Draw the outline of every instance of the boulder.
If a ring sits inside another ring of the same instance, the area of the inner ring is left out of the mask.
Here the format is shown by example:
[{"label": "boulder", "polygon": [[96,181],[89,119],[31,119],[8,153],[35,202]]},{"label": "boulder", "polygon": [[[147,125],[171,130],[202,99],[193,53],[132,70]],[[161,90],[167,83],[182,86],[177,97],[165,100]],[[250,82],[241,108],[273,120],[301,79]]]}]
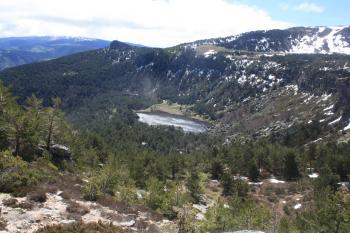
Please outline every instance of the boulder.
[{"label": "boulder", "polygon": [[69,148],[63,145],[57,144],[53,144],[50,151],[54,160],[60,160],[58,161],[67,160],[72,160],[72,156]]}]

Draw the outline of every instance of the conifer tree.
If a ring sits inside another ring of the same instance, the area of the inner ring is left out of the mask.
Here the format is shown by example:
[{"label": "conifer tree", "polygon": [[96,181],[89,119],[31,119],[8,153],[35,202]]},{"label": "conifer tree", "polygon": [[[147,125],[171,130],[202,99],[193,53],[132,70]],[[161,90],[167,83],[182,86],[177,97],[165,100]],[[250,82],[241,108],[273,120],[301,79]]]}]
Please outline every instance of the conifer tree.
[{"label": "conifer tree", "polygon": [[291,152],[288,152],[285,159],[284,170],[284,177],[288,180],[292,180],[298,178],[300,175],[297,163],[295,158],[295,154]]}]

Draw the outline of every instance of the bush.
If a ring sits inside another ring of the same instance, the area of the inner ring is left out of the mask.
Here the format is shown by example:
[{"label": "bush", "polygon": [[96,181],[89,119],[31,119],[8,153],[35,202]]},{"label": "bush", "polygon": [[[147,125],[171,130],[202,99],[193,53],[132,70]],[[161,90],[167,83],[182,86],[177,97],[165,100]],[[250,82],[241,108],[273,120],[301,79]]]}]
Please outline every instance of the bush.
[{"label": "bush", "polygon": [[18,207],[26,210],[32,210],[33,208],[33,203],[28,201],[23,201],[25,202],[20,202],[18,205]]},{"label": "bush", "polygon": [[100,188],[97,182],[95,182],[92,180],[86,184],[83,189],[83,197],[85,200],[92,201],[96,201],[98,196],[100,195]]},{"label": "bush", "polygon": [[18,206],[17,203],[17,199],[11,198],[9,199],[7,199],[2,201],[3,205],[8,207],[15,208]]},{"label": "bush", "polygon": [[28,199],[35,202],[39,202],[41,203],[46,202],[47,199],[46,192],[42,190],[37,190],[35,191],[34,191],[28,194]]},{"label": "bush", "polygon": [[89,209],[87,207],[83,206],[76,202],[70,202],[66,209],[67,211],[68,212],[73,214],[77,214],[82,216],[88,213],[89,213]]},{"label": "bush", "polygon": [[119,167],[113,162],[108,163],[96,174],[90,178],[89,182],[86,183],[83,188],[83,198],[92,201],[96,201],[101,194],[108,194],[115,197],[119,200],[131,202],[135,199],[135,195],[133,195],[135,189],[133,180],[130,179],[129,171],[125,168]]},{"label": "bush", "polygon": [[13,156],[10,151],[0,152],[0,192],[11,193],[16,196],[25,196],[36,185],[43,180],[48,181],[52,180],[52,174],[55,174],[55,169],[50,166],[51,163],[43,162],[43,160],[34,161],[30,163],[23,160],[19,157]]},{"label": "bush", "polygon": [[249,186],[246,182],[239,179],[237,179],[235,180],[231,174],[229,174],[225,173],[223,176],[221,181],[224,189],[222,193],[226,196],[231,196],[236,195],[243,198],[247,197],[249,190]]},{"label": "bush", "polygon": [[13,198],[11,198],[9,199],[3,200],[3,205],[8,207],[15,208],[20,208],[28,210],[31,210],[33,208],[33,204],[30,202],[26,201],[18,203],[17,199]]},{"label": "bush", "polygon": [[6,219],[5,221],[4,219],[0,217],[0,230],[5,230],[7,225]]},{"label": "bush", "polygon": [[37,184],[39,179],[40,175],[33,170],[29,168],[27,163],[18,157],[14,157],[9,151],[0,153],[0,192],[10,193],[14,192],[20,188],[27,186],[32,186]]}]

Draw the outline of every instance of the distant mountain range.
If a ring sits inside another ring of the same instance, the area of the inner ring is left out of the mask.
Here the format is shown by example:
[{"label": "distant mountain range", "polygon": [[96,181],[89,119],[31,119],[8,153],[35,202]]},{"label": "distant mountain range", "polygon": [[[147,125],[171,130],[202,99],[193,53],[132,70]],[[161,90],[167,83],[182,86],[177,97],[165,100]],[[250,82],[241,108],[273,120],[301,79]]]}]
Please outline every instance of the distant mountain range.
[{"label": "distant mountain range", "polygon": [[[346,54],[350,54],[350,26],[339,26],[335,27],[296,27],[284,30],[255,31],[227,37],[201,40],[189,43],[184,43],[179,46],[187,48],[195,48],[201,45],[213,45],[229,49],[244,51],[266,53],[297,53],[302,54],[306,53],[311,54],[331,54],[335,53]],[[111,41],[80,37],[56,37],[44,36],[42,37],[18,37],[0,38],[0,70],[16,66],[35,62],[48,60],[80,52],[108,47]],[[125,43],[131,46],[140,47],[145,47],[141,44]]]},{"label": "distant mountain range", "polygon": [[184,44],[181,46],[190,47],[196,47],[199,45],[214,45],[230,49],[238,50],[242,50],[254,52],[281,53],[305,53],[330,54],[335,53],[350,54],[350,26],[339,26],[335,27],[296,27],[284,30],[254,31],[228,37],[202,40]]},{"label": "distant mountain range", "polygon": [[20,65],[25,64],[52,59],[75,53],[107,47],[110,42],[105,40],[77,37],[53,37],[45,36],[43,37],[20,37],[0,38],[0,70]]}]

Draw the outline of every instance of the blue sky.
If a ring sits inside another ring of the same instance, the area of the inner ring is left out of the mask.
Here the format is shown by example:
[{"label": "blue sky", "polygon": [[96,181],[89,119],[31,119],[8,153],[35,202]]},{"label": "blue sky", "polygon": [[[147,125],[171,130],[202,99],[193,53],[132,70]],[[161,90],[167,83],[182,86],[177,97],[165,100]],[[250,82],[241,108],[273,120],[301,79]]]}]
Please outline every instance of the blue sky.
[{"label": "blue sky", "polygon": [[[255,6],[260,9],[267,11],[272,18],[276,20],[280,20],[284,21],[289,22],[295,25],[306,26],[325,26],[348,25],[350,24],[350,0],[315,0],[311,1],[297,0],[231,0],[228,1],[233,2],[239,2],[243,4]],[[306,3],[310,5],[311,3],[323,9],[319,11],[306,11],[296,7]]]},{"label": "blue sky", "polygon": [[296,26],[317,26],[350,25],[350,0],[217,0],[50,0],[46,1],[40,0],[0,0],[0,37],[21,36],[76,36],[125,41],[150,46],[165,47],[201,39],[230,36],[245,32],[257,30],[280,29]]}]

